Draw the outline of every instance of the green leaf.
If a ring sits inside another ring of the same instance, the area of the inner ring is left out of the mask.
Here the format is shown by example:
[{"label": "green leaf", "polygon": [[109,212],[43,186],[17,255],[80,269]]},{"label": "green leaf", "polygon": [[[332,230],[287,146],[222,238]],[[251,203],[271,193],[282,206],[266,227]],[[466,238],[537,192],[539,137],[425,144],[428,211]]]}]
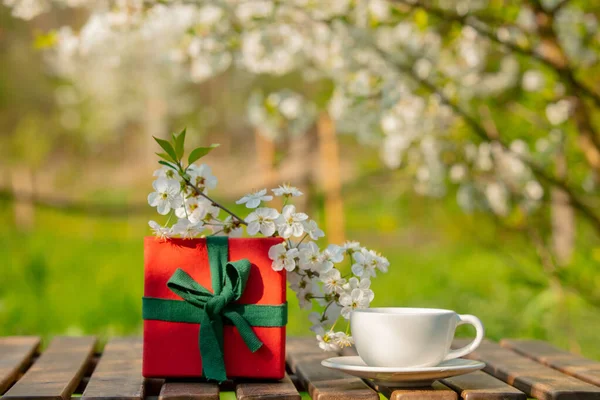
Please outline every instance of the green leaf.
[{"label": "green leaf", "polygon": [[186,133],[186,129],[185,127],[177,137],[174,137],[175,145],[175,151],[178,158],[179,159],[183,158],[184,150],[184,146]]},{"label": "green leaf", "polygon": [[165,153],[154,153],[157,155],[161,158],[165,160],[170,161],[176,162],[176,160],[172,159],[173,158],[169,155]]},{"label": "green leaf", "polygon": [[168,141],[154,137],[153,137],[155,140],[168,155],[174,160],[178,160],[176,153],[172,145]]},{"label": "green leaf", "polygon": [[213,144],[208,147],[201,147],[197,148],[190,153],[188,159],[188,163],[191,164],[198,160],[199,159],[205,156],[209,153],[214,149],[220,146],[220,144]]},{"label": "green leaf", "polygon": [[159,164],[164,165],[168,167],[173,169],[173,170],[177,171],[177,168],[173,165],[172,164],[162,160],[159,160],[158,162]]}]

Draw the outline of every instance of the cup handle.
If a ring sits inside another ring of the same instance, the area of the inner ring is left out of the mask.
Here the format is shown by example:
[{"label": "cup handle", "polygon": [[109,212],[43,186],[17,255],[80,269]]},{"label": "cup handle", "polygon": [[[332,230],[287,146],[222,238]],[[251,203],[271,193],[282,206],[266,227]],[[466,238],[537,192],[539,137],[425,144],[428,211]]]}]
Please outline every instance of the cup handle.
[{"label": "cup handle", "polygon": [[479,347],[484,337],[485,333],[484,327],[480,320],[476,317],[472,315],[457,315],[459,320],[457,326],[465,324],[470,324],[474,326],[476,330],[476,336],[474,340],[468,345],[456,350],[451,350],[445,358],[444,361],[461,357],[466,355],[472,352]]}]

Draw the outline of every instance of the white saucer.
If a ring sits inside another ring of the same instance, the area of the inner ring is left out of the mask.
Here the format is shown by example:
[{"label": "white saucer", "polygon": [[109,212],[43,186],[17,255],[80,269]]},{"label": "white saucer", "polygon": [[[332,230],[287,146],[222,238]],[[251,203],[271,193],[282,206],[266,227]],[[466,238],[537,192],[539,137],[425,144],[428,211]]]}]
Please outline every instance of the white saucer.
[{"label": "white saucer", "polygon": [[456,359],[445,361],[434,367],[406,368],[372,367],[367,365],[359,356],[344,356],[342,357],[335,357],[324,360],[320,363],[325,367],[337,370],[365,379],[369,379],[373,380],[375,384],[391,387],[418,387],[429,386],[436,380],[469,373],[485,368],[485,363],[479,361],[464,359]]}]

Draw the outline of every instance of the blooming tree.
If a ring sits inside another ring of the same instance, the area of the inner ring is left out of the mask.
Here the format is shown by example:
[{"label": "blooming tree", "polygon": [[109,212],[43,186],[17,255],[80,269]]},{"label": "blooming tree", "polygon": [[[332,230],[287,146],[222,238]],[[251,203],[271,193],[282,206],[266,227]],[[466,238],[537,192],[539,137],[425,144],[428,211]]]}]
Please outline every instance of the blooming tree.
[{"label": "blooming tree", "polygon": [[[156,45],[158,57],[186,69],[190,78],[201,83],[233,66],[257,74],[282,75],[298,71],[306,81],[324,81],[333,89],[324,101],[287,90],[253,96],[249,104],[249,120],[273,138],[287,131],[295,133],[307,129],[317,111],[328,111],[340,133],[354,133],[363,143],[380,146],[383,163],[392,168],[403,168],[414,178],[414,189],[420,194],[438,197],[455,192],[458,203],[466,211],[484,211],[535,238],[549,232],[548,237],[534,242],[543,247],[551,241],[551,257],[540,257],[549,273],[570,261],[575,237],[575,211],[599,234],[600,218],[596,209],[600,163],[600,140],[595,121],[600,103],[600,92],[594,86],[598,70],[598,12],[591,3],[562,0],[522,0],[509,3],[488,0],[343,0],[314,2],[305,0],[208,0],[188,1],[108,0],[92,2],[69,0],[3,0],[19,18],[32,18],[51,7],[87,7],[90,17],[79,31],[64,26],[56,31],[54,55],[64,63],[83,62],[98,49],[105,55],[127,51],[127,34]],[[292,235],[306,225],[302,214],[290,208],[278,212],[262,209],[250,217],[251,232],[270,232],[283,212],[290,222],[280,234]],[[310,265],[314,249],[307,244],[301,248],[278,249],[284,268],[287,259],[303,256],[303,265]],[[265,202],[266,192],[249,195],[244,204]],[[169,199],[171,188],[163,181],[154,188]],[[154,199],[162,212],[177,205]],[[222,229],[234,230],[235,217]],[[331,263],[335,263],[337,253],[331,250]],[[352,296],[343,303],[355,304]],[[337,282],[336,273],[329,278]]]},{"label": "blooming tree", "polygon": [[[311,330],[315,332],[321,349],[334,351],[352,344],[348,322],[345,330],[334,330],[341,325],[340,320],[349,320],[352,309],[368,307],[375,296],[370,287],[370,278],[376,276],[378,272],[386,272],[390,264],[386,258],[353,242],[348,242],[341,246],[331,244],[322,251],[315,242],[326,236],[314,220],[310,220],[307,214],[298,211],[292,201],[303,194],[295,187],[285,184],[271,190],[262,189],[244,196],[235,203],[244,205],[249,213],[244,219],[209,197],[209,191],[216,187],[218,181],[207,164],[194,164],[216,146],[198,148],[192,151],[184,163],[184,145],[186,133],[184,129],[179,135],[173,135],[172,141],[155,139],[166,153],[160,153],[162,168],[154,172],[153,192],[148,195],[148,202],[161,215],[168,215],[167,223],[161,224],[155,221],[148,222],[156,236],[161,239],[176,237],[187,239],[209,235],[221,235],[236,236],[243,234],[244,226],[249,236],[279,237],[285,240],[270,248],[268,255],[272,262],[272,268],[277,271],[286,270],[291,289],[296,293],[301,308],[310,309],[315,305],[321,306],[320,310],[312,313],[310,317],[312,324]],[[268,205],[275,197],[283,198],[283,207],[281,211]],[[342,276],[340,264],[346,260],[348,272]],[[221,210],[228,214],[224,219],[220,216]]]}]

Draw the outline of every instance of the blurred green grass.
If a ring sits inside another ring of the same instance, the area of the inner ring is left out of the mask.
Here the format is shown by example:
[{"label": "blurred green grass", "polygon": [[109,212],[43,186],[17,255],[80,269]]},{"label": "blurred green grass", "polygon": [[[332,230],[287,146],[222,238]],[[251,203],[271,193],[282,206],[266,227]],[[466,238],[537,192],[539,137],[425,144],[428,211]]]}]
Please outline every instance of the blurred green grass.
[{"label": "blurred green grass", "polygon": [[[351,190],[345,198],[346,227],[347,237],[383,253],[391,262],[390,272],[372,280],[376,296],[372,306],[409,306],[449,308],[461,313],[475,314],[483,320],[489,338],[497,340],[504,337],[529,337],[549,340],[564,348],[581,351],[588,356],[600,358],[600,351],[595,334],[600,328],[600,313],[574,296],[555,298],[534,258],[529,256],[526,244],[511,236],[502,236],[491,222],[480,216],[462,214],[451,201],[430,200],[406,195],[400,190],[381,188],[385,194],[376,198],[363,191]],[[147,220],[154,217],[150,208],[147,215],[123,218],[90,216],[42,208],[36,210],[34,230],[21,233],[14,227],[11,202],[4,200],[0,202],[0,219],[4,222],[0,231],[0,335],[41,334],[47,339],[55,334],[95,334],[105,338],[112,335],[141,333],[141,304],[143,272],[142,236],[148,235]],[[289,335],[310,335],[307,311],[298,308],[294,295],[289,292],[290,314],[288,329]],[[459,335],[471,335],[470,328],[460,327]],[[317,198],[316,216],[323,215]]]}]

